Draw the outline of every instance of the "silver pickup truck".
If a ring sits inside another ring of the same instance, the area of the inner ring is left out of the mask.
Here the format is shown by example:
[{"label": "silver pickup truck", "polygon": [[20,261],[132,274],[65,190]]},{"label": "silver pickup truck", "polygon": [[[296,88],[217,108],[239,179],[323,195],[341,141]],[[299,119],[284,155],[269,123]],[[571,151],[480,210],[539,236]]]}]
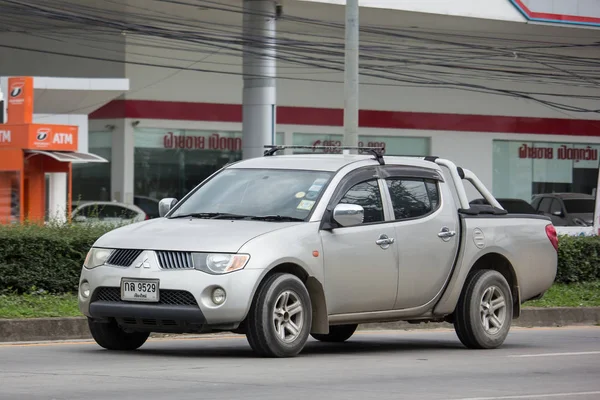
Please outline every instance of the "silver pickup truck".
[{"label": "silver pickup truck", "polygon": [[[310,336],[324,342],[342,342],[353,336],[358,324],[389,321],[445,321],[453,323],[459,340],[468,348],[496,348],[503,343],[524,302],[542,296],[553,283],[557,269],[557,235],[547,216],[508,214],[473,173],[439,157],[385,157],[378,149],[360,149],[360,154],[320,155],[278,155],[283,146],[266,149],[265,156],[229,164],[205,180],[181,200],[163,199],[159,205],[161,218],[128,225],[106,233],[90,249],[81,272],[78,295],[80,311],[88,317],[90,331],[98,345],[111,350],[135,350],[144,344],[151,332],[192,333],[227,331],[245,334],[252,349],[260,356],[285,357],[299,355]],[[470,205],[462,182],[470,182],[489,205]]]}]

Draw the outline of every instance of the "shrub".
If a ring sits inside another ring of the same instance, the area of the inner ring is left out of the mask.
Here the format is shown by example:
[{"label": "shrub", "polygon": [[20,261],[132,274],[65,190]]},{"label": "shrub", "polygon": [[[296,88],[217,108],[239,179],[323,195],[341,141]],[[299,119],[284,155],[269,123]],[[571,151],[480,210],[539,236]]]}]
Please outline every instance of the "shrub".
[{"label": "shrub", "polygon": [[567,236],[559,236],[558,268],[556,282],[566,283],[581,282],[587,282],[600,280],[600,237],[596,236],[581,237]]},{"label": "shrub", "polygon": [[[81,269],[87,252],[94,242],[104,233],[116,227],[114,226],[96,226],[72,224],[73,225],[49,225],[41,227],[36,225],[16,225],[12,226],[0,225],[0,293],[30,293],[37,290],[53,293],[67,293],[76,292]],[[559,240],[558,267],[556,282],[564,283],[600,281],[600,237],[577,237],[561,236]]]},{"label": "shrub", "polygon": [[88,250],[100,236],[109,230],[114,229],[114,226],[96,226],[72,224],[68,225],[55,225],[39,226],[31,224],[23,225],[0,225],[0,293],[20,293],[31,292],[32,288],[53,293],[68,293],[77,291],[79,275]]}]

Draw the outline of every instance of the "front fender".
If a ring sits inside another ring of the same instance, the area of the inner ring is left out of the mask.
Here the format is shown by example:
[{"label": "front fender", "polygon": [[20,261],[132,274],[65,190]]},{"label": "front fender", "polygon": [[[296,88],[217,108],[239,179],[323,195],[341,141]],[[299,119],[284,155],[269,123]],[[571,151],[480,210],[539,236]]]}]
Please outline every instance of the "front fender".
[{"label": "front fender", "polygon": [[[256,237],[243,245],[239,252],[251,254],[251,260],[246,268],[262,270],[260,277],[254,284],[252,291],[252,302],[260,285],[268,275],[278,271],[291,273],[303,279],[311,298],[313,313],[312,333],[328,333],[328,318],[323,285],[324,281],[323,252],[321,241],[318,234],[319,222],[302,224]],[[245,315],[249,312],[251,302],[249,302]]]}]

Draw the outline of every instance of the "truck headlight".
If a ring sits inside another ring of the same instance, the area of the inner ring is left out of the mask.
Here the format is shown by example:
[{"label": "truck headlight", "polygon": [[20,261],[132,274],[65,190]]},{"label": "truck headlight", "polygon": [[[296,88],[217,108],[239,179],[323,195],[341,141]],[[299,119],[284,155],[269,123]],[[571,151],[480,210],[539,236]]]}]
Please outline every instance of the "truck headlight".
[{"label": "truck headlight", "polygon": [[249,255],[243,254],[232,254],[210,253],[193,253],[192,256],[193,264],[195,269],[211,274],[224,274],[243,269],[246,265],[250,257]]},{"label": "truck headlight", "polygon": [[84,264],[84,268],[91,269],[104,265],[110,256],[113,251],[112,249],[96,248],[91,248],[87,255]]}]

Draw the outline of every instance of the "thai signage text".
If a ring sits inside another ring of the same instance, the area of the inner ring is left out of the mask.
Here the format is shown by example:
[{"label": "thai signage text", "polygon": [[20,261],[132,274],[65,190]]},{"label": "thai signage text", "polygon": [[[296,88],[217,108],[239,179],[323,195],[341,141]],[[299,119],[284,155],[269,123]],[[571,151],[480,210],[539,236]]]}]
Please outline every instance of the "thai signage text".
[{"label": "thai signage text", "polygon": [[598,160],[598,150],[588,146],[584,148],[573,148],[563,145],[556,149],[552,147],[533,147],[526,144],[519,147],[519,158],[532,159],[547,159],[570,160],[574,160],[575,162],[584,161],[593,161]]}]

